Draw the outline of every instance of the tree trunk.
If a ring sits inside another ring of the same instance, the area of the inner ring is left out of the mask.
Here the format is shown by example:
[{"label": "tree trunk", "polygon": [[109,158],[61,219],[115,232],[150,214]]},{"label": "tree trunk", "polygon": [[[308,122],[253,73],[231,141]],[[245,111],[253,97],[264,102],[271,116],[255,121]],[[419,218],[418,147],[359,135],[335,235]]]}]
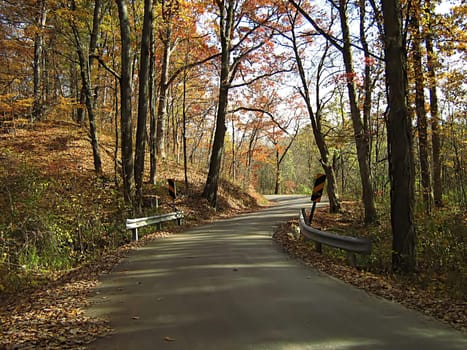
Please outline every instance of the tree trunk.
[{"label": "tree trunk", "polygon": [[[118,94],[116,93],[114,95],[115,100],[114,101],[114,117],[115,123],[114,134],[115,138],[114,151],[113,155],[114,157],[114,182],[116,187],[118,188],[119,186],[119,161],[118,157],[119,149],[119,129],[118,125],[119,109],[119,105]],[[119,82],[115,79],[114,86],[114,91],[117,92],[119,87]]]},{"label": "tree trunk", "polygon": [[324,136],[318,128],[314,125],[313,118],[312,121],[312,125],[315,141],[320,153],[320,161],[324,171],[326,175],[327,184],[326,186],[330,208],[329,211],[331,213],[338,213],[341,209],[341,207],[337,187],[337,182],[336,178],[335,171],[330,161],[329,156],[329,152],[325,141]]},{"label": "tree trunk", "polygon": [[150,74],[150,64],[151,32],[153,28],[153,7],[152,0],[144,0],[144,15],[140,58],[139,81],[138,112],[136,139],[135,159],[134,168],[136,193],[135,200],[135,207],[138,214],[142,213],[143,191],[144,163],[146,139],[146,124],[149,104],[148,99],[148,91]]},{"label": "tree trunk", "polygon": [[[217,208],[217,196],[221,165],[224,149],[224,142],[226,130],[225,120],[227,112],[228,100],[228,86],[221,82],[221,86],[219,94],[219,102],[216,119],[216,125],[213,144],[208,175],[202,196],[207,199],[212,207]],[[225,74],[221,74],[221,81],[224,75]]]},{"label": "tree trunk", "polygon": [[[187,103],[186,99],[187,87],[186,85],[187,81],[187,72],[185,68],[183,76],[183,98],[182,123],[183,151],[183,166],[184,170],[185,190],[187,194],[189,190],[188,170],[187,155]],[[187,49],[185,59],[186,63],[188,59],[188,51]]]},{"label": "tree trunk", "polygon": [[391,220],[393,239],[393,245],[392,266],[394,271],[407,273],[414,271],[416,266],[415,251],[416,232],[413,215],[414,205],[414,172],[412,146],[411,126],[408,114],[407,105],[406,57],[405,46],[402,35],[402,17],[400,0],[382,0],[382,5],[384,21],[385,66],[388,97],[387,127],[389,152],[389,174],[391,186]]},{"label": "tree trunk", "polygon": [[[330,163],[329,151],[325,140],[325,136],[321,131],[321,126],[320,119],[321,117],[319,109],[315,115],[315,113],[312,106],[307,78],[306,77],[305,71],[297,43],[297,39],[294,30],[292,30],[292,43],[295,57],[303,90],[301,93],[306,105],[308,114],[310,119],[316,144],[320,153],[320,161],[326,175],[327,183],[327,190],[330,207],[330,213],[336,213],[340,211],[341,207],[339,199],[336,178],[334,169]],[[290,17],[291,23],[293,23],[293,19]],[[318,95],[316,100],[319,100]]]},{"label": "tree trunk", "polygon": [[35,34],[34,45],[33,70],[33,93],[34,95],[32,112],[31,119],[33,121],[42,119],[43,107],[43,94],[42,73],[44,41],[43,34],[42,32],[46,23],[46,0],[40,0],[38,13],[37,24],[37,33]]},{"label": "tree trunk", "polygon": [[278,195],[280,192],[281,177],[280,166],[280,158],[279,151],[276,147],[275,158],[276,156],[275,169],[275,187],[274,194]]},{"label": "tree trunk", "polygon": [[172,30],[168,23],[162,38],[163,48],[163,52],[161,72],[159,98],[157,115],[156,138],[156,154],[163,159],[166,159],[165,148],[165,138],[167,111],[168,78],[171,49],[171,42]]},{"label": "tree trunk", "polygon": [[[440,157],[441,147],[439,127],[439,112],[435,69],[437,64],[436,59],[436,55],[433,48],[432,38],[433,36],[431,29],[431,13],[429,13],[430,18],[429,18],[425,40],[427,60],[427,68],[428,82],[430,101],[431,126],[432,136],[432,146],[433,180],[433,189],[434,203],[437,208],[443,206],[442,195],[443,192],[441,178],[441,161]],[[425,13],[432,11],[427,9]]]},{"label": "tree trunk", "polygon": [[217,196],[219,179],[224,148],[224,142],[226,130],[225,122],[226,118],[231,75],[230,68],[231,46],[231,37],[233,29],[235,5],[235,1],[230,0],[226,1],[217,1],[220,12],[220,24],[221,50],[221,62],[220,83],[217,114],[216,119],[216,125],[212,150],[208,175],[202,196],[207,199],[212,207],[217,207]]},{"label": "tree trunk", "polygon": [[77,110],[77,122],[81,128],[83,126],[83,122],[85,118],[85,113],[84,115],[85,110],[83,107],[86,103],[86,95],[85,90],[83,86],[81,86],[81,88],[79,92],[79,103],[80,105]]},{"label": "tree trunk", "polygon": [[417,118],[418,142],[419,148],[420,170],[422,189],[422,195],[426,213],[430,213],[432,206],[432,198],[431,181],[429,161],[427,123],[427,119],[425,107],[425,101],[424,90],[425,86],[421,50],[421,37],[419,15],[420,17],[420,1],[415,1],[413,5],[411,20],[412,30],[412,54],[414,74],[415,90],[415,111]]},{"label": "tree trunk", "polygon": [[[89,54],[86,58],[78,29],[75,23],[71,21],[71,24],[74,35],[79,61],[81,76],[83,90],[84,92],[86,109],[88,113],[89,127],[89,136],[90,136],[93,153],[94,168],[97,174],[102,174],[102,163],[100,153],[94,110],[93,105],[93,98],[91,82],[91,64],[92,60]],[[100,10],[100,0],[95,0],[95,9],[94,11],[98,13]],[[73,0],[72,5],[73,10],[76,10],[75,2]],[[92,40],[90,44],[90,50],[92,47]],[[100,17],[95,15],[95,19]],[[98,25],[97,24],[96,30],[97,32]]]},{"label": "tree trunk", "polygon": [[364,219],[365,223],[373,223],[377,218],[376,209],[374,203],[374,197],[372,185],[370,179],[369,154],[369,132],[363,125],[358,104],[355,83],[355,73],[353,66],[351,49],[350,32],[348,25],[347,14],[347,4],[346,0],[339,0],[339,10],[343,40],[343,47],[342,51],[345,68],[347,76],[347,87],[351,113],[351,116],[356,144],[362,189],[362,198],[365,210]]},{"label": "tree trunk", "polygon": [[155,48],[155,44],[154,31],[151,31],[151,43],[150,66],[150,80],[149,89],[150,111],[150,127],[149,136],[150,158],[150,174],[149,183],[154,185],[156,182],[157,162],[156,147],[156,109],[155,86],[155,64],[154,60]]},{"label": "tree trunk", "polygon": [[132,76],[131,39],[130,26],[128,16],[127,4],[126,0],[117,0],[120,23],[121,41],[121,75],[120,84],[121,106],[121,142],[122,164],[122,175],[124,187],[124,198],[126,203],[132,203],[134,196],[134,169],[132,139],[133,138],[132,123],[132,86],[131,82]]}]

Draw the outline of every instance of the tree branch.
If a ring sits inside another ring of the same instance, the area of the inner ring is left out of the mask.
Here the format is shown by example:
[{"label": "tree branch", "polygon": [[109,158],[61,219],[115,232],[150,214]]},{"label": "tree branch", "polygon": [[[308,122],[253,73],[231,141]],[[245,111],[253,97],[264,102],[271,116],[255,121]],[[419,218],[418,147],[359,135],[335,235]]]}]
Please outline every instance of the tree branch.
[{"label": "tree branch", "polygon": [[323,30],[308,13],[304,11],[302,7],[293,0],[288,0],[289,3],[307,20],[314,28],[314,29],[322,35],[336,47],[339,51],[343,51],[343,47],[338,43],[338,40],[328,33]]},{"label": "tree branch", "polygon": [[179,68],[172,74],[170,78],[167,82],[167,86],[170,86],[180,73],[181,73],[186,70],[203,64],[220,56],[221,56],[221,52],[220,52],[206,58],[202,60],[191,63],[183,66]]},{"label": "tree branch", "polygon": [[109,72],[116,78],[120,81],[121,80],[121,76],[113,69],[107,65],[99,55],[93,54],[88,57],[92,58],[97,59],[100,64]]},{"label": "tree branch", "polygon": [[291,72],[294,70],[290,68],[289,69],[285,69],[269,73],[266,73],[258,76],[246,82],[233,85],[230,86],[230,88],[236,88],[246,86],[251,84],[259,80],[267,77],[271,77],[278,74],[282,73],[286,73]]},{"label": "tree branch", "polygon": [[278,128],[288,135],[289,135],[289,132],[283,127],[280,124],[275,118],[273,114],[261,108],[247,107],[238,107],[228,112],[229,113],[235,113],[240,111],[244,111],[257,112],[265,114],[269,116],[274,123],[275,124],[276,124]]}]

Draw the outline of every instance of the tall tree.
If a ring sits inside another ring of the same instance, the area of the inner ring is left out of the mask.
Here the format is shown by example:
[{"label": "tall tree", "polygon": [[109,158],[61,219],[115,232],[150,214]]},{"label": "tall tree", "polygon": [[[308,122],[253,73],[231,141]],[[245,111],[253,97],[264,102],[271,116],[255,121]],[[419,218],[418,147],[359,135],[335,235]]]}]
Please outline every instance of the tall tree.
[{"label": "tall tree", "polygon": [[415,270],[416,263],[415,252],[415,242],[416,232],[413,215],[414,207],[414,172],[412,146],[411,125],[407,107],[406,51],[404,39],[402,33],[402,14],[400,0],[381,0],[384,20],[384,39],[385,65],[388,100],[387,125],[389,156],[389,172],[391,187],[391,219],[393,242],[392,267],[395,272],[411,272]]},{"label": "tall tree", "polygon": [[146,134],[146,123],[148,114],[149,100],[150,61],[151,43],[151,33],[153,29],[153,0],[144,0],[144,14],[140,58],[139,81],[138,112],[136,138],[135,160],[134,167],[136,193],[135,202],[136,212],[142,212],[143,187],[144,163],[145,156]]},{"label": "tall tree", "polygon": [[[73,31],[79,62],[81,79],[85,100],[86,109],[88,114],[89,126],[89,132],[93,153],[94,167],[97,174],[102,174],[102,162],[100,152],[94,107],[93,95],[91,78],[92,72],[93,51],[96,49],[101,5],[101,0],[95,0],[94,5],[93,25],[90,37],[89,51],[86,55],[86,50],[82,42],[80,31],[73,15],[70,23]],[[77,9],[75,0],[71,0],[72,10],[76,13]]]},{"label": "tall tree", "polygon": [[168,83],[169,79],[170,57],[174,47],[173,34],[174,18],[177,14],[179,10],[179,0],[162,0],[162,25],[159,31],[159,35],[163,48],[160,80],[157,116],[156,139],[156,155],[164,159],[166,157],[165,152],[165,125],[167,109],[167,97],[169,85]]},{"label": "tall tree", "polygon": [[[202,196],[208,200],[211,206],[216,207],[218,186],[224,149],[224,142],[226,131],[226,120],[229,98],[229,89],[236,87],[245,86],[259,79],[276,74],[278,70],[266,64],[262,64],[263,73],[248,80],[251,75],[249,65],[254,63],[246,62],[247,57],[251,57],[252,54],[264,46],[271,36],[264,25],[277,15],[277,7],[260,6],[255,2],[236,0],[216,0],[215,4],[218,11],[218,32],[221,49],[220,54],[220,72],[218,101],[215,130],[208,175]],[[236,84],[232,84],[237,74],[242,76],[243,81]]]},{"label": "tall tree", "polygon": [[374,203],[373,190],[370,178],[369,153],[369,134],[368,125],[363,124],[357,98],[355,79],[356,74],[353,65],[350,31],[347,16],[347,0],[340,0],[337,5],[333,0],[332,3],[338,8],[341,26],[343,43],[342,52],[345,69],[347,77],[346,82],[350,107],[351,116],[356,144],[362,190],[362,199],[365,211],[364,218],[365,223],[371,223],[375,221],[377,217],[376,209]]},{"label": "tall tree", "polygon": [[411,58],[413,70],[413,77],[415,88],[415,112],[417,119],[418,143],[419,148],[420,170],[422,189],[422,196],[425,207],[425,212],[430,213],[432,205],[432,195],[429,156],[428,131],[427,115],[425,108],[425,83],[421,48],[422,37],[420,20],[421,14],[421,0],[414,0],[411,7],[410,22],[410,27],[412,35]]},{"label": "tall tree", "polygon": [[44,41],[44,36],[43,32],[45,28],[47,16],[47,7],[46,0],[38,0],[36,4],[36,32],[34,38],[34,44],[33,75],[34,103],[33,101],[32,119],[35,120],[41,119],[43,112],[43,105],[44,101],[43,94],[43,78],[42,69],[44,65],[43,63]]},{"label": "tall tree", "polygon": [[430,118],[432,142],[432,155],[433,193],[434,205],[438,207],[442,206],[442,198],[443,188],[441,180],[441,147],[440,132],[439,128],[440,120],[438,103],[437,84],[436,79],[437,57],[433,45],[433,19],[432,10],[433,4],[429,1],[425,1],[425,13],[427,17],[424,28],[427,66],[427,78],[429,92],[430,106]]},{"label": "tall tree", "polygon": [[233,70],[231,66],[232,38],[234,31],[234,24],[236,5],[236,1],[232,0],[217,0],[216,4],[218,7],[220,16],[219,21],[219,29],[221,48],[221,64],[220,73],[218,105],[217,109],[215,133],[211,156],[209,171],[203,193],[203,197],[206,198],[213,207],[217,207],[217,197],[221,163],[224,150],[224,143],[226,128],[225,124],[228,105],[228,96],[231,82],[233,78],[232,75]]},{"label": "tall tree", "polygon": [[337,186],[336,176],[332,160],[326,140],[326,134],[322,127],[323,110],[324,104],[320,95],[320,88],[321,80],[326,59],[330,49],[330,46],[327,42],[324,47],[323,53],[317,65],[315,90],[316,111],[313,106],[309,80],[306,73],[300,47],[299,39],[302,35],[297,32],[298,10],[296,12],[289,12],[288,15],[291,36],[288,38],[284,32],[283,34],[291,43],[294,54],[298,72],[301,84],[300,93],[305,103],[309,118],[311,122],[314,138],[320,154],[320,162],[326,175],[327,181],[327,190],[331,213],[339,212],[341,208]]},{"label": "tall tree", "polygon": [[157,135],[157,123],[156,108],[155,65],[155,53],[156,49],[155,40],[154,30],[152,30],[150,40],[151,45],[150,56],[150,68],[149,72],[150,76],[149,88],[150,116],[149,137],[148,141],[149,145],[150,161],[150,167],[149,182],[154,185],[156,181],[157,161],[156,147]]},{"label": "tall tree", "polygon": [[357,157],[359,166],[362,189],[362,199],[365,211],[365,222],[370,223],[375,221],[377,217],[376,209],[374,203],[374,196],[370,178],[369,155],[369,131],[365,129],[366,124],[362,123],[362,118],[358,104],[356,86],[355,82],[356,74],[353,66],[352,51],[352,45],[347,15],[347,0],[341,0],[336,1],[330,0],[331,5],[338,10],[341,26],[342,39],[339,40],[332,36],[328,30],[324,29],[310,15],[303,7],[300,2],[289,0],[289,3],[299,11],[313,27],[316,31],[324,37],[337,49],[342,53],[346,76],[346,83],[350,108],[350,113],[354,132],[354,136],[357,150]]},{"label": "tall tree", "polygon": [[133,139],[132,122],[132,70],[131,47],[131,33],[128,12],[127,0],[117,0],[120,24],[121,46],[121,65],[120,86],[121,104],[120,108],[121,118],[121,145],[122,167],[122,173],[124,188],[124,198],[127,203],[132,203],[134,198],[134,172],[133,149],[132,143]]}]

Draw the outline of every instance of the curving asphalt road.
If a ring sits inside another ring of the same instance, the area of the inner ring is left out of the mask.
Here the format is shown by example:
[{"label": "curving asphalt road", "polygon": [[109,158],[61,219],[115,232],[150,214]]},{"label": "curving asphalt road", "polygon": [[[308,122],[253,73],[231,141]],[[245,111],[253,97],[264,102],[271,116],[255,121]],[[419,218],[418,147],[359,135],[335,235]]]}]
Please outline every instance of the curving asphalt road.
[{"label": "curving asphalt road", "polygon": [[92,315],[109,318],[114,333],[91,344],[90,349],[178,349],[189,350],[298,349],[405,349],[416,350],[467,349],[467,336],[425,316],[394,303],[375,297],[335,279],[304,266],[282,253],[271,240],[273,227],[289,218],[297,215],[300,207],[309,206],[308,197],[274,197],[278,205],[259,212],[202,226],[163,240],[159,240],[135,251],[104,278],[91,300],[93,306],[87,312]]}]

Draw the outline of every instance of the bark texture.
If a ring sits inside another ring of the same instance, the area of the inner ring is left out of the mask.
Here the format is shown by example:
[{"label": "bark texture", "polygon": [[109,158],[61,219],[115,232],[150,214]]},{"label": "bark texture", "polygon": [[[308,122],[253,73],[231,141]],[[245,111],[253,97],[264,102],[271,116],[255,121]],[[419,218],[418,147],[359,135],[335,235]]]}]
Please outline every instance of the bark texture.
[{"label": "bark texture", "polygon": [[414,271],[416,266],[415,253],[415,246],[416,232],[413,215],[414,205],[414,173],[411,128],[407,106],[406,58],[405,45],[402,34],[402,18],[400,0],[382,0],[384,23],[385,65],[388,99],[387,128],[388,132],[389,160],[389,172],[391,187],[391,220],[393,239],[393,245],[392,266],[394,271],[406,273]]}]

